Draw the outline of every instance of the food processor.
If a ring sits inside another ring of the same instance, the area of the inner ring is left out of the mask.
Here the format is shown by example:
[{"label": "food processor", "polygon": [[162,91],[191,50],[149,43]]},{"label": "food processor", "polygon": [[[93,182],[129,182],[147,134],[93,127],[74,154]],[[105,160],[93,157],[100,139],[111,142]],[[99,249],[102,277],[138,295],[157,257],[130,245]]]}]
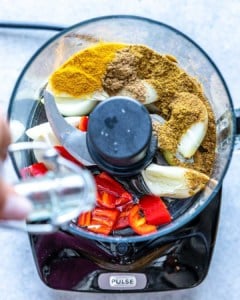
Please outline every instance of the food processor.
[{"label": "food processor", "polygon": [[[239,119],[236,127],[236,115],[234,111],[231,98],[224,80],[216,66],[209,57],[196,43],[179,31],[165,24],[145,18],[133,16],[109,16],[92,19],[82,22],[63,31],[51,39],[37,51],[24,68],[17,82],[12,95],[8,112],[9,122],[21,124],[24,129],[21,135],[17,138],[16,143],[29,141],[25,130],[48,120],[43,103],[39,100],[44,90],[49,75],[72,55],[78,51],[102,41],[117,42],[131,44],[143,44],[160,53],[170,54],[176,57],[180,66],[189,74],[197,79],[202,84],[205,94],[211,105],[215,115],[217,136],[216,158],[210,180],[204,190],[192,198],[171,202],[170,209],[173,219],[171,223],[161,227],[155,233],[140,236],[124,230],[115,235],[105,236],[85,231],[72,222],[60,226],[58,230],[52,233],[44,234],[29,234],[32,250],[39,275],[43,282],[51,288],[72,291],[97,292],[145,292],[174,290],[194,287],[201,283],[206,276],[209,268],[216,238],[221,200],[222,181],[227,170],[231,158],[235,140],[236,130],[239,131]],[[28,166],[34,162],[33,150],[29,149],[24,151],[11,153],[12,162],[19,177],[21,169]]]}]

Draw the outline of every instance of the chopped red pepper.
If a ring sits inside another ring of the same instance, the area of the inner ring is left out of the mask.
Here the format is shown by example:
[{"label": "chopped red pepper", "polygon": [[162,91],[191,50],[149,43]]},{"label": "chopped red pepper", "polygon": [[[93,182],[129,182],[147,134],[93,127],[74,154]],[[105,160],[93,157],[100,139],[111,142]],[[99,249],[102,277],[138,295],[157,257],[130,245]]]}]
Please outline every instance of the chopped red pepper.
[{"label": "chopped red pepper", "polygon": [[104,172],[101,173],[95,176],[95,179],[97,187],[100,192],[105,192],[112,195],[116,197],[115,207],[116,206],[120,206],[131,201],[132,201],[132,195],[125,190],[120,183],[119,183],[114,179]]},{"label": "chopped red pepper", "polygon": [[116,209],[115,209],[95,208],[92,212],[92,217],[90,225],[87,227],[89,231],[93,231],[93,232],[102,234],[107,235],[111,232],[117,220],[119,213],[120,212]]},{"label": "chopped red pepper", "polygon": [[79,217],[78,218],[77,222],[78,226],[85,227],[90,225],[91,224],[91,220],[92,216],[91,215],[91,211],[89,211],[87,212],[81,213]]},{"label": "chopped red pepper", "polygon": [[95,175],[95,180],[97,187],[97,207],[90,212],[81,215],[78,219],[78,225],[86,228],[90,231],[106,235],[110,234],[114,230],[118,230],[123,229],[129,226],[133,229],[134,232],[141,235],[153,233],[157,231],[157,226],[171,222],[171,216],[165,204],[160,197],[150,195],[146,195],[141,198],[138,204],[134,204],[132,195],[124,189],[124,187],[117,181],[105,172]]},{"label": "chopped red pepper", "polygon": [[83,164],[73,157],[63,146],[57,145],[55,146],[54,147],[61,156],[74,163],[80,166],[83,166]]},{"label": "chopped red pepper", "polygon": [[145,195],[140,199],[139,204],[146,218],[146,221],[148,224],[160,226],[171,222],[171,216],[167,208],[167,207],[161,198],[157,196],[153,195]]},{"label": "chopped red pepper", "polygon": [[122,206],[122,211],[121,211],[116,223],[114,227],[114,230],[119,230],[125,228],[129,226],[129,215],[130,211],[133,206],[133,203],[130,203],[128,204],[123,207]]},{"label": "chopped red pepper", "polygon": [[102,192],[98,192],[97,195],[97,204],[102,207],[107,208],[115,208],[116,206],[116,200],[117,198],[115,196],[104,191]]},{"label": "chopped red pepper", "polygon": [[105,235],[109,235],[111,233],[112,229],[111,227],[106,225],[100,224],[97,222],[93,221],[88,227],[88,230],[93,232],[96,233]]},{"label": "chopped red pepper", "polygon": [[121,206],[126,204],[133,200],[132,197],[132,195],[130,193],[126,192],[125,192],[120,196],[122,197],[118,197],[116,200],[116,206]]},{"label": "chopped red pepper", "polygon": [[129,224],[134,231],[134,232],[141,235],[153,233],[157,231],[157,227],[154,225],[150,225],[146,223],[146,219],[141,213],[140,206],[137,204],[135,204],[131,209],[129,215]]},{"label": "chopped red pepper", "polygon": [[97,221],[101,224],[108,225],[112,228],[115,223],[119,214],[119,211],[116,209],[115,209],[96,208],[92,211],[92,219],[93,221]]},{"label": "chopped red pepper", "polygon": [[80,120],[78,125],[78,129],[82,131],[86,132],[88,128],[88,116],[83,116],[79,118],[81,119]]},{"label": "chopped red pepper", "polygon": [[24,178],[31,177],[41,176],[45,174],[48,170],[44,163],[40,162],[39,163],[35,163],[29,166],[22,169],[21,170],[20,172],[22,177]]}]

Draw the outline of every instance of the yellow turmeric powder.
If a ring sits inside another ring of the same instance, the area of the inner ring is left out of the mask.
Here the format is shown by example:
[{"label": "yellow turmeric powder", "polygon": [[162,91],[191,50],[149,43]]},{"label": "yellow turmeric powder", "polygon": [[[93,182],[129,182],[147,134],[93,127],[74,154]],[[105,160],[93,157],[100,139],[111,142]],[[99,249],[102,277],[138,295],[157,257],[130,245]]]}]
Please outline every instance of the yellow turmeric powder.
[{"label": "yellow turmeric powder", "polygon": [[119,43],[111,43],[101,42],[93,46],[78,52],[72,56],[60,67],[50,76],[49,81],[49,85],[55,96],[71,96],[76,98],[80,97],[83,98],[90,95],[95,92],[102,89],[102,79],[106,71],[106,67],[113,59],[115,55],[116,51],[120,50],[127,46],[127,45]]}]

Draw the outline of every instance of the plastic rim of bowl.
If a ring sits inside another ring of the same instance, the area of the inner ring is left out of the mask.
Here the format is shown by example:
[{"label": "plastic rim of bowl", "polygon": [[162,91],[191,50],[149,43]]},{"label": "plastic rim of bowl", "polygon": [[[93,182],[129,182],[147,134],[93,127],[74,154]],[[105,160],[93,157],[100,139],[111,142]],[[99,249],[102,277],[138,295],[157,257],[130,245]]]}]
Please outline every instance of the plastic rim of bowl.
[{"label": "plastic rim of bowl", "polygon": [[[199,51],[207,60],[213,68],[219,77],[229,100],[230,107],[230,111],[232,118],[232,124],[233,132],[228,160],[220,178],[214,190],[207,199],[194,209],[194,205],[189,208],[194,212],[192,213],[187,213],[189,210],[166,226],[161,227],[157,232],[149,235],[139,236],[136,235],[132,236],[104,236],[86,231],[70,223],[69,225],[63,228],[72,234],[95,240],[106,242],[113,242],[117,243],[121,242],[142,242],[151,239],[151,240],[165,236],[174,232],[188,223],[200,214],[207,206],[218,192],[222,186],[222,182],[228,169],[231,159],[233,150],[236,130],[236,121],[234,112],[232,99],[224,78],[216,65],[206,52],[195,42],[185,34],[171,26],[161,22],[140,16],[128,15],[110,15],[108,16],[102,16],[86,20],[76,24],[65,29],[51,38],[37,50],[24,67],[15,85],[11,96],[7,114],[9,122],[11,118],[11,108],[15,98],[19,86],[23,77],[37,56],[49,45],[63,35],[79,27],[104,20],[117,19],[125,19],[134,20],[142,22],[146,22],[167,28],[169,30],[179,35],[190,42],[195,47],[199,50]],[[19,177],[19,172],[14,158],[11,158],[16,172]],[[194,203],[196,207],[198,203]]]}]

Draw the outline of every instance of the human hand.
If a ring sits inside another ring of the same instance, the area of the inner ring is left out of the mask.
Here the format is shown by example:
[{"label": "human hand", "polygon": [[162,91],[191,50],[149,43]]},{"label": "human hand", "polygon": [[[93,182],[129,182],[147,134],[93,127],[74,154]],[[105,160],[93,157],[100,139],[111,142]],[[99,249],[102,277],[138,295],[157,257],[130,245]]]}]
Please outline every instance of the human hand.
[{"label": "human hand", "polygon": [[[5,182],[1,176],[0,179],[0,219],[5,220],[18,220],[25,219],[30,212],[31,212],[32,208],[31,204],[29,200],[20,196],[15,192],[13,187]],[[0,112],[0,165],[6,159],[8,146],[11,141],[9,127],[2,114]]]}]

